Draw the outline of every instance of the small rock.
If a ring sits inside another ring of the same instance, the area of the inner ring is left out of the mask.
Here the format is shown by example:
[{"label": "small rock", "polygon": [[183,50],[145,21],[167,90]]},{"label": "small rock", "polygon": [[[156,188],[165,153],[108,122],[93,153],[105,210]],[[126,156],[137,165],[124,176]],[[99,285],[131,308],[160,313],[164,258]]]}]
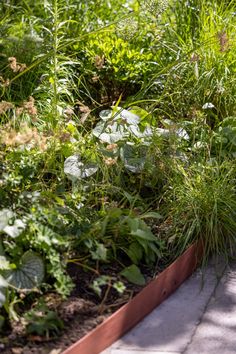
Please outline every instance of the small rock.
[{"label": "small rock", "polygon": [[15,347],[11,349],[12,353],[15,354],[22,354],[23,352],[23,348],[19,347]]},{"label": "small rock", "polygon": [[58,354],[62,353],[62,349],[53,349],[52,352],[51,350],[49,354]]}]

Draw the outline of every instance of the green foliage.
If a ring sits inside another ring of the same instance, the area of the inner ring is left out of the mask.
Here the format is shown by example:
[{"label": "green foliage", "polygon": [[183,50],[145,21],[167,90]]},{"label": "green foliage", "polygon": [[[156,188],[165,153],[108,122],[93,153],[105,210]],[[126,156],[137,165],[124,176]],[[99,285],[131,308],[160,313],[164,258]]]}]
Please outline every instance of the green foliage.
[{"label": "green foliage", "polygon": [[109,288],[113,288],[120,294],[122,294],[125,290],[125,286],[121,281],[117,281],[117,279],[116,278],[104,275],[102,275],[94,280],[91,286],[91,287],[98,296],[101,297],[102,295],[102,291],[104,286],[106,286]]},{"label": "green foliage", "polygon": [[132,263],[137,264],[144,262],[149,265],[154,263],[157,259],[161,258],[164,246],[157,236],[152,233],[151,229],[144,220],[147,214],[141,215],[135,215],[135,212],[122,208],[114,208],[106,211],[106,216],[92,224],[88,234],[87,233],[82,237],[78,247],[81,247],[81,240],[90,252],[92,259],[111,262],[122,254],[126,254]]},{"label": "green foliage", "polygon": [[57,313],[49,309],[42,303],[35,308],[29,311],[24,315],[24,319],[26,323],[26,328],[27,334],[37,335],[46,337],[47,339],[52,338],[59,335],[61,331],[64,327],[62,320],[58,317]]},{"label": "green foliage", "polygon": [[[90,285],[101,298],[101,311],[111,289],[121,293],[125,290],[122,278],[139,285],[144,285],[143,267],[152,269],[160,262],[166,263],[196,239],[204,239],[207,255],[214,253],[229,253],[235,243],[235,107],[235,72],[236,43],[235,38],[235,5],[233,1],[167,1],[105,0],[100,2],[83,0],[23,1],[8,0],[0,3],[0,244],[0,328],[7,313],[10,319],[18,319],[19,302],[25,302],[30,308],[34,291],[57,291],[63,297],[69,296],[74,286],[68,271],[68,263],[74,263],[97,276]],[[49,337],[57,335],[63,326],[56,314],[42,305],[26,315],[28,332]],[[112,262],[118,267],[117,276],[102,273]]]},{"label": "green foliage", "polygon": [[206,258],[213,253],[227,255],[233,249],[235,242],[236,227],[235,218],[236,203],[235,194],[235,169],[234,162],[226,161],[219,163],[215,159],[210,159],[204,163],[190,165],[187,169],[180,164],[176,165],[175,177],[170,180],[170,186],[167,196],[168,214],[172,217],[173,231],[171,232],[172,240],[176,241],[181,250],[185,248],[187,244],[199,239],[204,242]]},{"label": "green foliage", "polygon": [[137,285],[145,285],[145,279],[144,277],[137,266],[134,264],[130,266],[125,268],[121,273],[121,275],[125,277],[128,281]]}]

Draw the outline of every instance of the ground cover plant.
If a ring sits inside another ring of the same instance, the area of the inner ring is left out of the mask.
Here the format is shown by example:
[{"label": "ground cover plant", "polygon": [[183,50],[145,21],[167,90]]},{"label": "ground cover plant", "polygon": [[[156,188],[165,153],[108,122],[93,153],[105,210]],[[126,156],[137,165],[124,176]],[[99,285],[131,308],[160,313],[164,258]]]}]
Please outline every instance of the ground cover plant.
[{"label": "ground cover plant", "polygon": [[0,253],[0,328],[3,346],[8,352],[9,341],[21,336],[20,347],[24,347],[26,339],[51,339],[57,336],[67,324],[59,304],[66,303],[71,296],[84,296],[98,304],[98,313],[105,313],[106,303],[129,297],[131,284],[138,289],[193,242],[200,239],[205,242],[206,258],[213,253],[229,256],[235,247],[235,203],[236,110],[235,93],[236,67],[236,30],[235,5],[233,1],[190,0],[186,1],[129,0],[79,1],[69,0],[37,1],[19,1],[9,0],[0,3]]}]

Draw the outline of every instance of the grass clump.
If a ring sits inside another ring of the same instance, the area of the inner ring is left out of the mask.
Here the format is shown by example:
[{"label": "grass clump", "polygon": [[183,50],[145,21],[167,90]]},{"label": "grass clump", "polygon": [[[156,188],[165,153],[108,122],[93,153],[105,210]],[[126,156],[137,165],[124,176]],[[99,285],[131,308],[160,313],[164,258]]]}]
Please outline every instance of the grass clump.
[{"label": "grass clump", "polygon": [[170,186],[167,195],[167,210],[173,226],[172,235],[172,241],[176,241],[177,245],[181,251],[185,249],[187,244],[190,244],[196,240],[202,240],[204,245],[206,258],[213,254],[219,255],[220,254],[229,255],[235,247],[235,232],[236,228],[235,217],[236,206],[235,189],[235,167],[233,163],[229,161],[219,163],[213,160],[209,160],[204,164],[194,164],[187,167],[179,164],[175,166],[174,177],[169,180]]}]

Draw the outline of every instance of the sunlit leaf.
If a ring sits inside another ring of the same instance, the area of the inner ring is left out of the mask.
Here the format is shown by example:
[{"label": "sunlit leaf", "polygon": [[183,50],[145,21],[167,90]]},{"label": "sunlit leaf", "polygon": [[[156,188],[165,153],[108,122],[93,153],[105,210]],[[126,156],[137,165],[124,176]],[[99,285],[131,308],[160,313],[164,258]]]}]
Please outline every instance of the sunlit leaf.
[{"label": "sunlit leaf", "polygon": [[127,123],[130,125],[137,125],[140,121],[140,117],[137,115],[127,110],[123,109],[122,110],[120,114],[120,117]]},{"label": "sunlit leaf", "polygon": [[[11,210],[7,209],[2,209],[0,212],[0,231],[2,231],[9,235],[9,236],[14,238],[19,236],[22,232],[25,229],[26,225],[21,219],[14,219],[15,215]],[[10,226],[9,222],[12,221]]]},{"label": "sunlit leaf", "polygon": [[92,163],[84,164],[81,160],[80,155],[72,155],[65,160],[64,165],[64,172],[70,180],[74,181],[73,182],[77,180],[86,178],[91,176],[97,172],[98,168],[97,164]]},{"label": "sunlit leaf", "polygon": [[5,256],[0,256],[0,271],[5,270],[7,270],[11,268],[10,265],[9,261],[7,260]]},{"label": "sunlit leaf", "polygon": [[19,219],[15,219],[13,225],[8,225],[2,230],[6,233],[11,237],[14,238],[18,237],[22,232],[25,229],[26,225],[23,221]]},{"label": "sunlit leaf", "polygon": [[105,121],[111,118],[112,116],[112,110],[108,109],[107,110],[103,110],[99,113],[99,117],[103,120]]},{"label": "sunlit leaf", "polygon": [[0,211],[0,231],[3,231],[4,229],[8,224],[10,220],[14,217],[14,213],[11,210],[7,209],[3,209],[1,210]]},{"label": "sunlit leaf", "polygon": [[210,102],[206,103],[202,106],[202,109],[210,109],[215,108],[214,104],[213,104]]}]

